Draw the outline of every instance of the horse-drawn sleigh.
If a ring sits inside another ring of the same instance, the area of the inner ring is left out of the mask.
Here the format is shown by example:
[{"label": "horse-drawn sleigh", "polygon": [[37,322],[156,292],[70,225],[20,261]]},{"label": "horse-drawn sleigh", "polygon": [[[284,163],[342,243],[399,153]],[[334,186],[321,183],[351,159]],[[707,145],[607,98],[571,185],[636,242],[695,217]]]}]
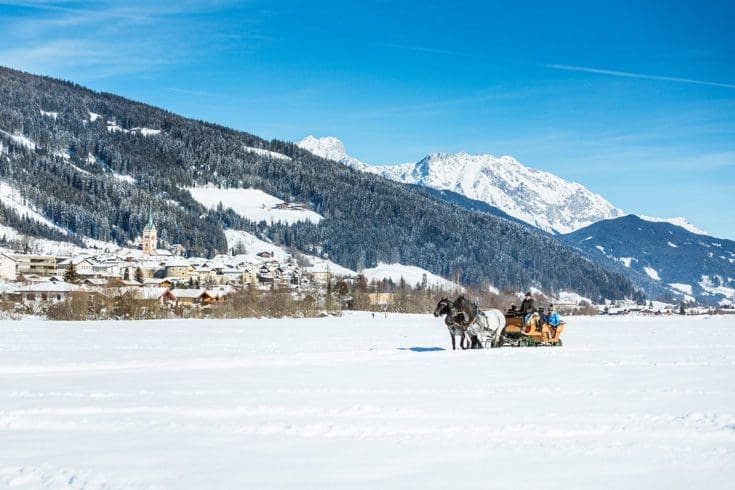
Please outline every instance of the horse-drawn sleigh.
[{"label": "horse-drawn sleigh", "polygon": [[456,300],[452,301],[443,297],[438,303],[434,313],[434,317],[445,316],[445,324],[449,331],[452,342],[452,349],[456,349],[456,340],[459,336],[459,345],[461,349],[476,348],[483,348],[507,346],[561,346],[562,342],[560,336],[564,329],[564,323],[554,327],[543,321],[542,316],[538,311],[526,317],[516,315],[506,315],[501,310],[493,309],[484,312],[461,294]]}]

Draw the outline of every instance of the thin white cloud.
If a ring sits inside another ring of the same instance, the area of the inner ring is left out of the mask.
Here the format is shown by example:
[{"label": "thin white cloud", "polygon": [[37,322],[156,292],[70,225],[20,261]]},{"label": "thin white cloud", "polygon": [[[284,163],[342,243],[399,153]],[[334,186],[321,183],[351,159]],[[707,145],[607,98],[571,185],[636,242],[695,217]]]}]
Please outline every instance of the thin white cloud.
[{"label": "thin white cloud", "polygon": [[470,58],[487,59],[487,57],[470,53],[433,48],[415,45],[408,45],[385,43],[375,43],[374,46],[379,47],[399,50],[410,51],[433,54],[445,55],[449,56]]},{"label": "thin white cloud", "polygon": [[229,0],[214,4],[190,0],[161,4],[133,0],[123,3],[110,0],[100,0],[92,4],[75,1],[51,0],[32,0],[18,1],[0,0],[0,6],[5,5],[47,10],[43,14],[10,16],[0,19],[0,26],[8,36],[8,41],[0,47],[0,64],[25,71],[73,79],[82,82],[132,72],[148,72],[203,56],[215,49],[224,49],[221,39],[218,43],[204,42],[205,33],[216,33],[218,27],[208,19],[203,20],[186,14],[201,12],[214,12]]},{"label": "thin white cloud", "polygon": [[141,49],[137,52],[124,51],[123,46],[108,44],[98,44],[82,39],[56,39],[47,42],[31,46],[8,49],[0,52],[0,65],[35,73],[64,77],[74,75],[78,79],[86,80],[106,77],[128,72],[150,69],[175,63],[174,58],[155,51],[146,43],[136,44]]},{"label": "thin white cloud", "polygon": [[735,89],[735,84],[724,83],[682,78],[678,77],[662,76],[628,72],[570,65],[556,64],[546,64],[545,67],[558,70],[580,72],[620,77],[641,79],[665,81],[684,83]]}]

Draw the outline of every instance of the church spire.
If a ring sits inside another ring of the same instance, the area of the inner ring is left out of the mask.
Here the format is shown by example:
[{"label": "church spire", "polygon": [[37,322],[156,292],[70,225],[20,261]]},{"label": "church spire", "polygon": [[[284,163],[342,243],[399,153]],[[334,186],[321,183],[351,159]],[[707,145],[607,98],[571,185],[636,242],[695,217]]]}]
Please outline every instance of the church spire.
[{"label": "church spire", "polygon": [[155,229],[155,225],[153,221],[152,209],[153,208],[149,207],[149,210],[147,222],[144,229],[147,230],[153,230]]}]

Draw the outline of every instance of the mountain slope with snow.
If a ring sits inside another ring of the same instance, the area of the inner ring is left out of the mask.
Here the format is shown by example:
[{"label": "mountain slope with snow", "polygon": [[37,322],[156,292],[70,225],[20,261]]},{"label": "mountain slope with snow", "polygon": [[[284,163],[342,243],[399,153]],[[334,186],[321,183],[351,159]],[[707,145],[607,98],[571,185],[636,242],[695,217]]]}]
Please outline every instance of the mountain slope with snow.
[{"label": "mountain slope with snow", "polygon": [[710,234],[702,230],[689,222],[686,218],[682,217],[664,218],[659,218],[642,215],[638,215],[639,218],[646,221],[658,223],[669,223],[673,225],[678,226],[692,233],[699,235],[710,235]]},{"label": "mountain slope with snow", "polygon": [[582,251],[598,265],[617,270],[645,289],[653,298],[666,293],[684,300],[695,299],[708,303],[735,300],[735,242],[691,232],[678,225],[667,222],[642,219],[633,214],[615,219],[602,221],[560,238],[568,244]]},{"label": "mountain slope with snow", "polygon": [[490,155],[471,155],[466,153],[448,154],[433,153],[413,165],[400,165],[381,169],[380,174],[398,181],[422,185],[438,189],[448,189],[499,208],[514,217],[549,232],[566,233],[588,225],[599,220],[619,216],[624,214],[600,196],[589,191],[580,184],[569,182],[552,174],[528,168],[510,156],[497,157]]},{"label": "mountain slope with snow", "polygon": [[526,167],[510,156],[474,155],[463,153],[448,154],[432,153],[418,162],[389,166],[376,166],[368,165],[347,155],[343,143],[334,137],[318,138],[310,136],[296,144],[320,156],[400,182],[418,185],[440,190],[448,190],[496,207],[513,217],[551,233],[568,233],[601,220],[623,216],[623,212],[598,195],[593,193],[580,184],[567,181],[550,173]]}]

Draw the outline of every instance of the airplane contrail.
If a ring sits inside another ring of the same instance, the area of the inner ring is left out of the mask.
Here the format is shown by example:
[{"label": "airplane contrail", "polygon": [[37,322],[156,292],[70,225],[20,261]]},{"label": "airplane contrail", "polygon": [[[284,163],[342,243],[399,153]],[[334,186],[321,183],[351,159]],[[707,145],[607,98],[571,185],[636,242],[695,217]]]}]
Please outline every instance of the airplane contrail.
[{"label": "airplane contrail", "polygon": [[546,64],[545,67],[560,70],[572,71],[630,78],[646,79],[651,80],[669,81],[683,83],[729,88],[735,88],[735,84],[706,81],[691,79],[676,77],[662,76],[603,69],[570,65],[556,64]]}]

